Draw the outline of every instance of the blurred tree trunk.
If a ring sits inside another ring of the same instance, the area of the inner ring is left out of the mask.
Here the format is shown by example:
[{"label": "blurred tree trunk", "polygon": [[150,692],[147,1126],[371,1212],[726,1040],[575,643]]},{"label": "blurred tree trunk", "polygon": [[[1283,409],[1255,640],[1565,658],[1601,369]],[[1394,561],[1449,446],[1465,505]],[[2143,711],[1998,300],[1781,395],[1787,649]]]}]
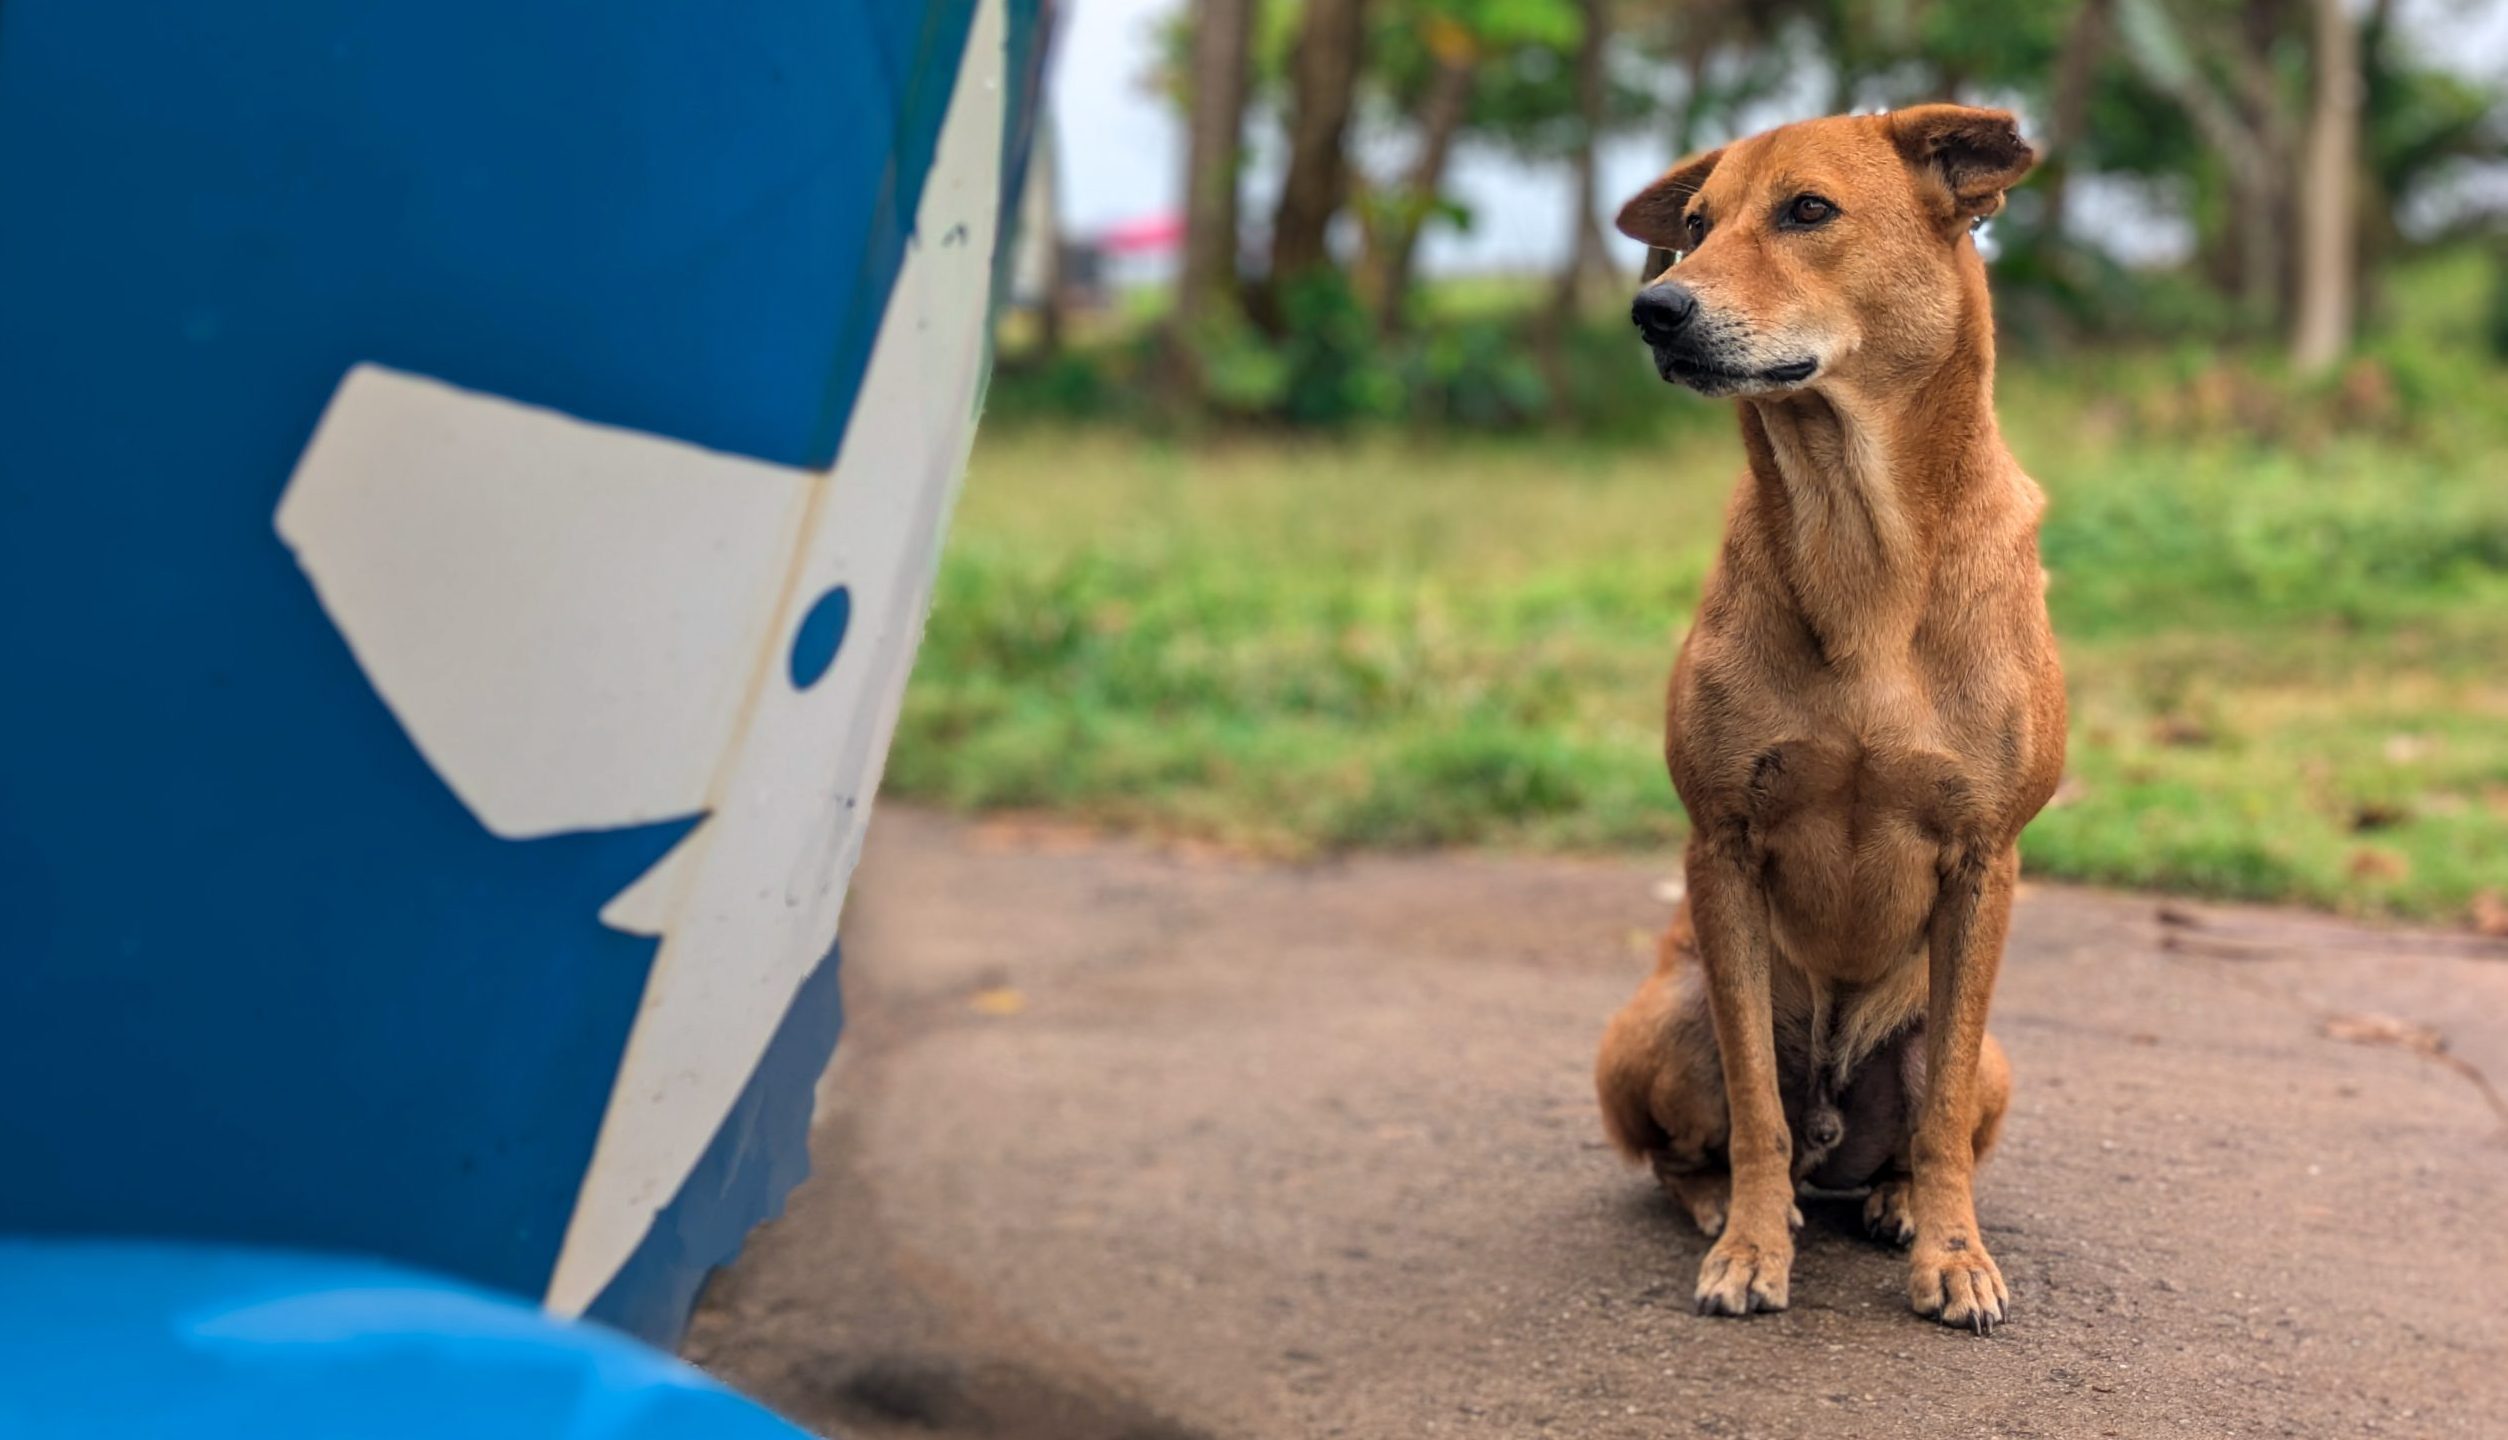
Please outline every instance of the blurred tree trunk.
[{"label": "blurred tree trunk", "polygon": [[1278,322],[1278,291],[1303,273],[1329,265],[1328,229],[1349,188],[1345,143],[1362,63],[1365,0],[1308,0],[1292,58],[1288,166],[1273,225],[1269,270],[1258,313],[1275,326]]},{"label": "blurred tree trunk", "polygon": [[1466,32],[1449,22],[1433,29],[1430,44],[1438,62],[1420,113],[1420,147],[1400,191],[1393,198],[1369,272],[1379,331],[1390,336],[1401,329],[1415,270],[1417,246],[1428,217],[1437,207],[1454,142],[1468,116],[1479,59],[1477,42]]},{"label": "blurred tree trunk", "polygon": [[2222,45],[2238,88],[2225,94],[2200,67],[2183,31],[2164,0],[2117,0],[2118,30],[2127,55],[2146,82],[2176,103],[2219,160],[2228,206],[2219,256],[2224,263],[2219,278],[2238,293],[2250,323],[2261,325],[2280,313],[2287,294],[2286,234],[2291,166],[2284,125],[2272,85],[2270,67],[2254,44],[2257,24],[2271,0],[2250,0],[2241,32]]},{"label": "blurred tree trunk", "polygon": [[2297,311],[2292,350],[2293,366],[2303,373],[2324,371],[2337,361],[2350,342],[2354,308],[2355,178],[2358,167],[2361,88],[2359,37],[2340,0],[2314,0],[2314,86],[2301,187]]},{"label": "blurred tree trunk", "polygon": [[[2365,152],[2356,171],[2355,205],[2354,318],[2378,313],[2387,264],[2403,243],[2391,180]],[[2372,112],[2383,81],[2394,76],[2399,62],[2392,30],[2393,0],[2372,0],[2359,28],[2362,95],[2361,132],[2365,138],[2374,123]]]},{"label": "blurred tree trunk", "polygon": [[2265,323],[2290,314],[2297,290],[2292,238],[2297,231],[2302,180],[2297,118],[2272,57],[2293,23],[2290,0],[2246,0],[2238,42],[2226,48],[2236,86],[2236,100],[2263,153],[2263,163],[2253,174],[2242,177],[2247,188],[2244,229],[2246,259],[2240,287],[2250,314]]},{"label": "blurred tree trunk", "polygon": [[1712,53],[1712,42],[1703,32],[1695,31],[1685,37],[1683,59],[1686,86],[1681,106],[1676,113],[1671,151],[1674,160],[1685,158],[1697,151],[1711,103],[1708,69]]},{"label": "blurred tree trunk", "polygon": [[1573,180],[1570,245],[1555,285],[1552,304],[1545,319],[1552,325],[1563,324],[1579,311],[1589,276],[1608,289],[1616,280],[1598,218],[1600,203],[1597,149],[1605,121],[1606,86],[1606,48],[1609,37],[1609,0],[1580,0],[1582,27],[1575,68],[1576,130],[1570,157]]},{"label": "blurred tree trunk", "polygon": [[1251,42],[1256,0],[1196,0],[1190,54],[1185,240],[1176,311],[1178,327],[1187,331],[1235,303],[1239,234],[1238,178],[1251,67]]},{"label": "blurred tree trunk", "polygon": [[2043,167],[2044,235],[2060,254],[2065,243],[2063,231],[2068,218],[2073,154],[2087,130],[2089,102],[2099,63],[2107,51],[2112,0],[2085,0],[2066,36],[2053,85],[2048,153]]},{"label": "blurred tree trunk", "polygon": [[1061,183],[1058,132],[1049,107],[1038,107],[1024,191],[1022,226],[1032,238],[1027,243],[1041,244],[1042,300],[1040,311],[1039,350],[1047,358],[1061,354],[1067,330],[1067,303],[1063,237],[1058,224]]}]

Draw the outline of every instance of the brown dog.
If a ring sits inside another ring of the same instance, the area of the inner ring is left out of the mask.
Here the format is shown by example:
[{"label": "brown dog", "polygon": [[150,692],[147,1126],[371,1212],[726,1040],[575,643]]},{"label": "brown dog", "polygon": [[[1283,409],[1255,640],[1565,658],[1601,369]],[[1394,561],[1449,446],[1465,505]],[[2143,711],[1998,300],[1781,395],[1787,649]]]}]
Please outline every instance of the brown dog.
[{"label": "brown dog", "polygon": [[2009,1068],[1984,1027],[2016,885],[2018,835],[2058,784],[2067,720],[2035,538],[2044,497],[2004,448],[1992,409],[1994,348],[1985,272],[1970,233],[2035,161],[2008,113],[1938,105],[1787,126],[1684,161],[1624,207],[1619,228],[1680,258],[1639,295],[1633,315],[1666,379],[1737,400],[1749,468],[1731,503],[1726,538],[1670,683],[1665,754],[1693,827],[1685,858],[1689,891],[1653,975],[1606,1029],[1596,1075],[1606,1126],[1715,1239],[1694,1292],[1701,1313],[1737,1315],[1786,1307],[1798,1184],[1873,1188],[1864,1213],[1872,1230],[1913,1247],[1909,1295],[1917,1312],[1984,1332],[2003,1318],[2009,1291],[1981,1239],[1972,1204],[1973,1169],[1992,1143],[2009,1095]]}]

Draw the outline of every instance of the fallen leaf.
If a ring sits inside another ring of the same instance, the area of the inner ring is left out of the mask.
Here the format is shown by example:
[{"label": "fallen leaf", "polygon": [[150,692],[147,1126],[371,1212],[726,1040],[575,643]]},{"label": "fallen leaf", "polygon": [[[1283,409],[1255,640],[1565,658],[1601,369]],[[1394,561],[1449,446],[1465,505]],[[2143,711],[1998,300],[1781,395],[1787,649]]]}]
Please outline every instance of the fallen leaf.
[{"label": "fallen leaf", "polygon": [[2410,809],[2401,803],[2371,800],[2355,805],[2350,827],[2357,833],[2390,828],[2403,823],[2411,818]]},{"label": "fallen leaf", "polygon": [[2213,729],[2201,719],[2180,713],[2171,713],[2154,718],[2150,728],[2151,738],[2159,744],[2174,747],[2197,747],[2210,744],[2214,737]]},{"label": "fallen leaf", "polygon": [[2321,1032],[2328,1038],[2356,1044],[2392,1046],[2431,1056],[2444,1054],[2446,1047],[2445,1037],[2437,1029],[2389,1015],[2374,1013],[2350,1013],[2329,1016],[2322,1023]]},{"label": "fallen leaf", "polygon": [[2482,890],[2473,896],[2470,906],[2470,919],[2476,932],[2487,937],[2508,938],[2508,897],[2497,890]]},{"label": "fallen leaf", "polygon": [[2333,1014],[2322,1020],[2321,1033],[2332,1039],[2358,1044],[2397,1047],[2423,1057],[2455,1072],[2475,1087],[2497,1117],[2508,1124],[2508,1097],[2503,1097],[2478,1066],[2448,1052],[2445,1036],[2435,1028],[2380,1013]]},{"label": "fallen leaf", "polygon": [[1082,852],[1103,841],[1099,833],[1082,824],[1026,813],[1014,812],[983,819],[969,829],[969,847],[982,853],[1020,853],[1065,854]]},{"label": "fallen leaf", "polygon": [[1026,1001],[1023,992],[1013,987],[997,986],[976,991],[968,1000],[969,1007],[979,1013],[997,1017],[1006,1017],[1019,1014],[1025,1009]]},{"label": "fallen leaf", "polygon": [[2346,868],[2352,879],[2364,881],[2401,881],[2409,875],[2409,863],[2400,855],[2365,847],[2353,851],[2347,862]]}]

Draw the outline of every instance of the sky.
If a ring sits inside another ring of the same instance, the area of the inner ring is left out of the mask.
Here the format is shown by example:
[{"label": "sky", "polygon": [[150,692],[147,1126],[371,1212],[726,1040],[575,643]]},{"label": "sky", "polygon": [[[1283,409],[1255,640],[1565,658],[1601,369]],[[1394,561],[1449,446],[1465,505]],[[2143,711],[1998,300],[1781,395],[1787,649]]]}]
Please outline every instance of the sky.
[{"label": "sky", "polygon": [[[1051,105],[1058,144],[1058,207],[1065,233],[1083,237],[1120,223],[1179,209],[1184,165],[1180,120],[1147,86],[1158,25],[1178,10],[1185,0],[1062,0]],[[1564,166],[1529,166],[1504,155],[1465,147],[1457,153],[1450,185],[1475,215],[1470,234],[1440,227],[1423,239],[1423,264],[1436,273],[1545,269],[1563,256],[1570,199]],[[2508,0],[2398,0],[2399,24],[2428,53],[2479,76],[2508,76]],[[2183,226],[2153,220],[2154,200],[2128,183],[2089,186],[2076,209],[2093,224],[2102,212],[2134,215],[2136,224],[2098,226],[2101,236],[2115,236],[2125,259],[2165,260],[2188,241]],[[1660,142],[1633,138],[1606,146],[1601,156],[1602,190],[1610,209],[1673,160]],[[1258,155],[1250,168],[1249,193],[1261,197],[1276,183],[1276,169]],[[1768,124],[1807,113],[1808,94],[1753,119]],[[1627,242],[1629,264],[1637,260],[1635,242]]]}]

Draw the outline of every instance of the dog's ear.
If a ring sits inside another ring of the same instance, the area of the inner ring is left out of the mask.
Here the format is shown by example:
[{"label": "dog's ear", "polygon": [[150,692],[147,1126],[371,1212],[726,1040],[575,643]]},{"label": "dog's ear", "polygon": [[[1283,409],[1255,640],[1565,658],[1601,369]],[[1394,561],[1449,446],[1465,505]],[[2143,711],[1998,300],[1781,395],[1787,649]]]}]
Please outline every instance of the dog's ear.
[{"label": "dog's ear", "polygon": [[1721,147],[1684,159],[1626,203],[1617,215],[1616,226],[1622,233],[1658,249],[1677,252],[1687,247],[1687,236],[1681,220],[1687,206],[1725,154]]},{"label": "dog's ear", "polygon": [[2020,134],[2016,118],[2010,112],[1948,104],[1929,104],[1892,112],[1886,117],[1891,138],[1911,168],[1941,185],[1956,224],[1969,224],[1999,212],[2007,190],[2024,178],[2036,162],[2036,154]]}]

